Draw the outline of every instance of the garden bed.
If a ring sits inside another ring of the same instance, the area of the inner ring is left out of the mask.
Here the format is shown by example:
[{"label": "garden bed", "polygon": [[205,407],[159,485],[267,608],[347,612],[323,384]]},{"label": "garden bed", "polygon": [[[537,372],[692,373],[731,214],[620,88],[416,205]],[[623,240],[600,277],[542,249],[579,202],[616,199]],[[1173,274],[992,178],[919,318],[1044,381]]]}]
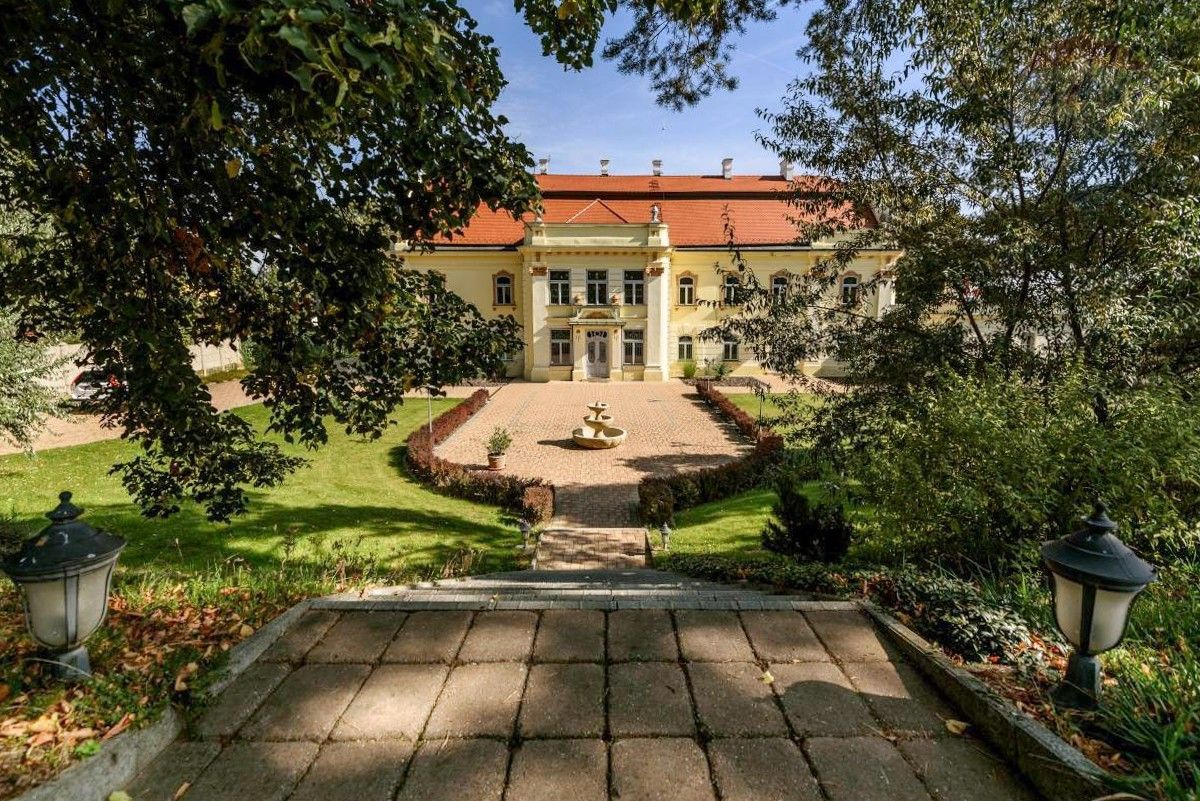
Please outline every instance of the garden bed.
[{"label": "garden bed", "polygon": [[1196,640],[1200,632],[1200,571],[1190,567],[1147,590],[1147,598],[1135,605],[1130,632],[1123,647],[1105,656],[1106,676],[1102,708],[1097,714],[1057,710],[1049,700],[1049,691],[1061,679],[1068,651],[1048,622],[1049,596],[1045,589],[1029,587],[1033,574],[1019,581],[1021,590],[998,582],[970,582],[931,567],[868,565],[827,566],[770,555],[706,553],[659,553],[655,566],[704,579],[810,592],[833,598],[870,600],[939,647],[947,657],[1009,700],[1019,711],[1043,725],[1110,774],[1115,789],[1165,801],[1195,801],[1200,771],[1200,675],[1196,659]]}]

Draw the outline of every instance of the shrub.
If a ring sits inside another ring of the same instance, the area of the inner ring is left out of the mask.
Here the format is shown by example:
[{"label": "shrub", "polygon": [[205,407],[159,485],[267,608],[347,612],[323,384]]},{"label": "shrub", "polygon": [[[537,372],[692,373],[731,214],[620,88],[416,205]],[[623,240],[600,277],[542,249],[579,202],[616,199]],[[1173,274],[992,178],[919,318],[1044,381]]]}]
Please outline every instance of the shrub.
[{"label": "shrub", "polygon": [[695,360],[687,360],[682,363],[682,372],[683,378],[689,380],[694,379],[697,373],[697,366]]},{"label": "shrub", "polygon": [[670,485],[664,478],[650,477],[643,480],[639,486],[639,513],[642,521],[647,525],[656,526],[672,522],[674,513],[674,496]]},{"label": "shrub", "polygon": [[488,451],[490,455],[497,455],[504,454],[512,444],[512,436],[504,427],[496,427],[493,431],[488,440]]},{"label": "shrub", "polygon": [[997,657],[1008,663],[1019,663],[1037,652],[1029,651],[1030,633],[1025,621],[1011,611],[988,604],[977,586],[967,581],[943,573],[924,573],[911,568],[903,568],[893,573],[880,576],[869,585],[869,596],[875,601],[910,618],[918,631],[967,661],[980,662]]},{"label": "shrub", "polygon": [[840,568],[815,562],[803,563],[777,556],[751,559],[718,555],[670,554],[663,559],[662,567],[683,574],[716,581],[742,581],[845,597],[865,597],[900,615],[907,624],[951,653],[969,662],[994,661],[1005,664],[1023,664],[1039,658],[1040,651],[1033,647],[1029,629],[1020,616],[987,600],[976,584],[941,573],[925,573],[912,568]]},{"label": "shrub", "polygon": [[[1104,394],[1105,422],[1097,420],[1097,390],[1086,376],[1075,374],[1046,388],[1026,386],[1000,376],[943,378],[937,386],[914,391],[910,400],[895,407],[882,434],[873,438],[869,447],[847,447],[844,478],[860,487],[865,502],[876,509],[873,535],[895,554],[939,555],[954,560],[1004,560],[1024,545],[1060,536],[1075,528],[1096,499],[1103,499],[1122,526],[1121,537],[1130,545],[1160,560],[1195,556],[1200,538],[1200,406],[1184,387],[1164,383]],[[855,403],[853,399],[835,398],[828,413],[837,418],[840,404]]]},{"label": "shrub", "polygon": [[793,477],[786,477],[777,483],[778,500],[773,509],[776,519],[768,521],[762,532],[762,541],[764,549],[804,561],[815,561],[833,563],[841,561],[848,551],[853,529],[846,519],[841,505],[836,503],[824,503],[813,506],[803,491],[803,485]]},{"label": "shrub", "polygon": [[554,515],[554,491],[552,487],[547,485],[526,486],[522,494],[522,518],[533,525],[541,525],[549,522]]}]

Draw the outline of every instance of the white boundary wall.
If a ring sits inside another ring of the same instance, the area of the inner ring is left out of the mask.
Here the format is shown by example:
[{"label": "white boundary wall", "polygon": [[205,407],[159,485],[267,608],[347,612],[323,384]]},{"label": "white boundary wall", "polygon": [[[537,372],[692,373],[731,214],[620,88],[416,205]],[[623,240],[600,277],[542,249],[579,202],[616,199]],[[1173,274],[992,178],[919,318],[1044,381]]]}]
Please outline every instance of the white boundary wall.
[{"label": "white boundary wall", "polygon": [[[190,347],[193,368],[202,375],[218,371],[242,366],[242,356],[229,342],[218,345],[194,345]],[[55,360],[65,359],[49,383],[59,389],[64,393],[68,393],[72,380],[83,370],[77,364],[84,351],[82,345],[54,345],[47,348],[48,355]]]}]

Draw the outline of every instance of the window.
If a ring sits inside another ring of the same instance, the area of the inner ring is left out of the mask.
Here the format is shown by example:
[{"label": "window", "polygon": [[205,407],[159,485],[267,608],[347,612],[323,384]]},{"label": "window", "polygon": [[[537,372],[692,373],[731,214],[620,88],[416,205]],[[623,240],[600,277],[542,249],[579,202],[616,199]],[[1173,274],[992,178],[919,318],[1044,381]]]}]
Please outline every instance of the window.
[{"label": "window", "polygon": [[608,303],[608,275],[606,270],[588,270],[586,274],[587,302],[590,305],[603,305]]},{"label": "window", "polygon": [[846,304],[855,304],[859,302],[860,294],[859,277],[852,275],[847,275],[842,279],[841,286],[842,302]]},{"label": "window", "polygon": [[573,363],[571,352],[571,331],[567,329],[550,329],[550,365],[569,365]]},{"label": "window", "polygon": [[788,277],[783,275],[777,275],[772,278],[772,289],[773,299],[777,302],[782,302],[786,299],[788,292]]},{"label": "window", "polygon": [[644,288],[644,271],[636,270],[626,270],[624,273],[624,302],[628,305],[640,305],[645,303]]},{"label": "window", "polygon": [[678,281],[678,305],[695,305],[695,281],[693,277],[687,276],[681,276]]},{"label": "window", "polygon": [[552,305],[565,305],[570,303],[570,273],[566,270],[551,270],[549,273],[549,303]]},{"label": "window", "polygon": [[501,306],[513,305],[513,280],[512,276],[504,274],[494,275],[494,305]]},{"label": "window", "polygon": [[681,336],[678,341],[678,359],[681,361],[690,361],[694,359],[693,340],[692,336]]},{"label": "window", "polygon": [[726,275],[724,279],[723,290],[723,302],[727,305],[732,305],[736,303],[739,284],[737,277],[733,275]]},{"label": "window", "polygon": [[624,332],[624,364],[639,365],[644,363],[644,331],[638,330],[628,330]]},{"label": "window", "polygon": [[723,343],[723,360],[728,361],[739,361],[739,343],[734,340],[725,340]]}]

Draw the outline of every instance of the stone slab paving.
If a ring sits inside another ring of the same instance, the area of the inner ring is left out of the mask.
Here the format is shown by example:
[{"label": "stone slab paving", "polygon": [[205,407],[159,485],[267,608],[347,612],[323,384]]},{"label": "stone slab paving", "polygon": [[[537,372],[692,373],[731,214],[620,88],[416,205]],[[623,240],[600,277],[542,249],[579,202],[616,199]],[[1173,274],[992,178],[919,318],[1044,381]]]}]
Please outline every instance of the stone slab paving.
[{"label": "stone slab paving", "polygon": [[[127,789],[135,801],[559,801],[873,801],[1034,801],[1026,785],[979,740],[951,735],[943,722],[955,713],[918,674],[883,647],[870,622],[856,609],[815,604],[798,610],[737,611],[738,599],[727,610],[415,611],[386,607],[366,612],[350,601],[303,616],[255,666],[241,675],[190,729],[190,737],[173,745]],[[358,632],[366,645],[350,642],[349,631]]]}]

